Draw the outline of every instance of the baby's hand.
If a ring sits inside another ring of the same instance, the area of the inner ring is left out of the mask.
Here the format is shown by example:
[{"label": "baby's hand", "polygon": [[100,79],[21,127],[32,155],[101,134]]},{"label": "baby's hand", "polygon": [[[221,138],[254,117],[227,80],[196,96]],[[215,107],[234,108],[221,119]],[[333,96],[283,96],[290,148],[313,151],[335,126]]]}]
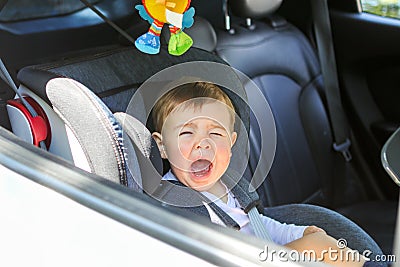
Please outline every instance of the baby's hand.
[{"label": "baby's hand", "polygon": [[303,235],[304,236],[314,233],[321,232],[326,234],[326,232],[322,229],[318,227],[314,226],[309,226],[304,230]]}]

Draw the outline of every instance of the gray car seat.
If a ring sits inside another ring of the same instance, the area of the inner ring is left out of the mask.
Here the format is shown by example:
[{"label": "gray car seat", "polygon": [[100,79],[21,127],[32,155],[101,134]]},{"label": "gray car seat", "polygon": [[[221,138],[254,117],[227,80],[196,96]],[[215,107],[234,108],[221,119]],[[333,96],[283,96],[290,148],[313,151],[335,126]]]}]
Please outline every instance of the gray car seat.
[{"label": "gray car seat", "polygon": [[[180,57],[169,56],[164,46],[159,56],[151,56],[143,54],[131,47],[124,47],[95,54],[87,54],[87,51],[80,56],[59,61],[24,68],[18,74],[18,78],[24,88],[35,94],[44,103],[52,107],[53,105],[46,88],[55,80],[64,82],[64,76],[78,81],[95,93],[113,112],[125,110],[133,93],[143,81],[158,71],[177,63],[198,60],[225,63],[220,58],[209,52],[195,48],[190,49],[187,53]],[[309,205],[302,205],[294,206],[290,205],[286,207],[267,209],[267,213],[273,217],[286,221],[293,220],[298,223],[314,224],[319,225],[327,223],[325,229],[334,236],[347,238],[352,248],[362,251],[366,246],[376,254],[382,253],[372,239],[359,227],[333,211]],[[321,214],[332,219],[336,226],[331,225],[325,221],[321,221]],[[68,90],[69,85],[64,83],[65,87],[58,87],[57,95],[62,95],[64,90]],[[76,120],[79,126],[85,125],[90,118],[83,120]],[[59,96],[58,101],[70,104],[71,99],[64,99]],[[76,109],[68,112],[73,112],[78,119],[80,110]],[[56,146],[58,142],[53,140],[54,143],[49,146]],[[284,214],[283,210],[287,211],[290,216]],[[348,229],[353,235],[342,229]],[[103,144],[101,139],[98,144]]]},{"label": "gray car seat", "polygon": [[[330,235],[338,239],[345,238],[348,246],[360,252],[369,251],[372,253],[367,255],[372,259],[377,255],[382,255],[382,251],[372,238],[363,230],[353,222],[336,212],[322,207],[306,204],[289,204],[280,206],[265,208],[264,214],[279,221],[301,225],[317,225],[327,230]],[[131,139],[139,149],[135,151],[149,158],[151,153],[156,159],[160,157],[158,150],[151,150],[151,146],[149,140],[151,138],[150,131],[137,119],[125,113],[116,113],[115,115],[118,120]],[[382,261],[381,266],[387,266]],[[160,165],[155,167],[159,169]]]},{"label": "gray car seat", "polygon": [[[217,54],[231,65],[248,75],[262,90],[270,105],[275,117],[277,129],[277,148],[274,162],[268,177],[259,190],[266,206],[274,206],[291,203],[311,203],[333,208],[357,223],[374,238],[386,253],[390,253],[392,249],[398,202],[381,200],[377,201],[369,200],[362,181],[368,177],[368,170],[360,168],[360,159],[355,150],[355,145],[351,146],[354,158],[349,164],[345,162],[340,153],[336,153],[332,148],[332,133],[325,105],[324,90],[318,58],[308,39],[297,29],[281,17],[271,14],[278,8],[281,1],[252,1],[239,0],[228,2],[236,17],[232,19],[238,21],[231,26],[234,31],[221,30],[217,32],[218,44],[216,50]],[[250,157],[250,169],[256,169],[260,151],[252,150]],[[260,140],[260,132],[253,132],[250,141],[256,149]],[[251,8],[258,5],[257,9]]]}]

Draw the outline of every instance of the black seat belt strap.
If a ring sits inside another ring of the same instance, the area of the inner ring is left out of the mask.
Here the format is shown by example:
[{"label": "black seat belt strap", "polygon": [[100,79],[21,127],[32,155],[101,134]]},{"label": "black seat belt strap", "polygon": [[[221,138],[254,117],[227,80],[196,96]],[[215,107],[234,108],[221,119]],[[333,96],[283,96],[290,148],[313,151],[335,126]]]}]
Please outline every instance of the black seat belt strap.
[{"label": "black seat belt strap", "polygon": [[125,38],[130,42],[133,44],[135,43],[135,40],[128,34],[122,29],[114,23],[104,15],[93,5],[87,1],[85,0],[79,0],[89,8],[95,13],[105,22],[118,32]]},{"label": "black seat belt strap", "polygon": [[348,132],[349,130],[344,112],[342,107],[341,100],[335,57],[333,46],[331,28],[329,17],[329,13],[327,0],[311,0],[314,23],[314,27],[319,57],[321,65],[321,69],[325,87],[326,98],[334,137],[333,149],[343,155],[344,159],[348,162],[353,158],[349,150],[351,143]]}]

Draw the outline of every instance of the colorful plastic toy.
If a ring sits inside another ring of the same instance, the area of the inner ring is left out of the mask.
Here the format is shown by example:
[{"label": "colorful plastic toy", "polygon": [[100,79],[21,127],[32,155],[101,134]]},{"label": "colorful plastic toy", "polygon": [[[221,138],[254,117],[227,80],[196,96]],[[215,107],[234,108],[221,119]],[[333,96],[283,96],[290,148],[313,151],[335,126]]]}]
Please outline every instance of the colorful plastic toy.
[{"label": "colorful plastic toy", "polygon": [[142,0],[143,5],[136,5],[135,7],[139,12],[139,14],[143,19],[148,21],[151,25],[147,33],[144,34],[137,38],[134,45],[142,52],[150,54],[158,54],[160,50],[160,36],[162,28],[165,23],[169,24],[169,28],[171,35],[168,46],[168,50],[170,54],[178,56],[183,54],[192,46],[193,42],[190,36],[183,32],[183,28],[188,28],[192,26],[194,22],[194,18],[195,11],[193,7],[189,8],[191,0]]}]

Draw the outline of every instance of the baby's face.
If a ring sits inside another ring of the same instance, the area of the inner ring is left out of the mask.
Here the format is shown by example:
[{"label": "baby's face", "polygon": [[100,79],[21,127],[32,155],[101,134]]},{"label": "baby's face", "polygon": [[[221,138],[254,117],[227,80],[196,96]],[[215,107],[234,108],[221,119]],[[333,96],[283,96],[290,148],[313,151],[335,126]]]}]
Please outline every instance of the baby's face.
[{"label": "baby's face", "polygon": [[220,178],[226,170],[229,164],[231,155],[231,148],[236,140],[236,133],[232,131],[233,127],[232,119],[226,105],[218,101],[214,101],[209,103],[205,103],[201,108],[197,109],[190,107],[182,108],[179,106],[171,112],[164,123],[162,132],[159,139],[162,141],[158,142],[163,158],[167,158],[171,165],[171,169],[180,182],[198,191],[205,191],[211,188]]}]

